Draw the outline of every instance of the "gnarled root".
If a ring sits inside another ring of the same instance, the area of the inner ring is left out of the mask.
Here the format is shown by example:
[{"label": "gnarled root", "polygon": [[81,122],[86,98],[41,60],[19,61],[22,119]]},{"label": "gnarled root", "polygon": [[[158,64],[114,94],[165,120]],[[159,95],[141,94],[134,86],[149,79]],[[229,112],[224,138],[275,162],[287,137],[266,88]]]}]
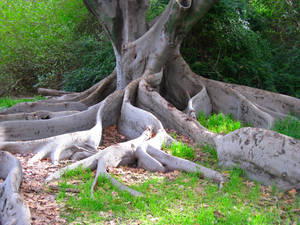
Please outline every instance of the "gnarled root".
[{"label": "gnarled root", "polygon": [[217,139],[216,140],[216,146],[219,162],[220,165],[226,168],[239,167],[245,170],[249,178],[259,181],[266,185],[274,185],[284,190],[288,190],[293,188],[300,189],[300,141],[272,131],[259,128],[252,128],[248,127],[237,130]]},{"label": "gnarled root", "polygon": [[[225,135],[217,135],[210,132],[204,128],[191,116],[189,120],[180,112],[173,107],[157,106],[153,111],[166,127],[178,130],[180,128],[182,132],[196,141],[204,142],[209,140],[216,148],[220,165],[228,168],[237,167],[244,169],[248,177],[261,182],[267,185],[275,185],[280,188],[286,190],[293,188],[299,189],[300,179],[300,141],[267,129],[272,128],[276,119],[285,118],[291,111],[300,117],[300,100],[292,97],[248,87],[220,82],[203,78],[195,75],[181,58],[176,56],[169,63],[164,75],[161,91],[168,99],[174,99],[173,102],[177,107],[185,108],[185,112],[188,114],[192,112],[196,114],[201,110],[208,114],[211,112],[216,112],[231,113],[235,118],[244,122],[250,122],[252,126],[261,128],[243,128]],[[157,93],[152,91],[146,86],[157,79],[149,76],[146,83],[141,82],[139,92],[139,103],[143,108],[151,110],[151,102],[155,101],[157,105],[165,100]],[[180,84],[180,88],[173,88]],[[184,90],[190,90],[187,94]],[[166,113],[169,107],[170,113]],[[169,90],[166,95],[165,89]]]},{"label": "gnarled root", "polygon": [[10,224],[19,225],[29,225],[31,221],[31,218],[29,209],[25,202],[22,199],[19,194],[19,189],[22,179],[22,168],[20,162],[14,157],[9,153],[0,151],[0,178],[5,180],[0,185],[0,224],[6,225]]},{"label": "gnarled root", "polygon": [[[262,128],[244,128],[226,135],[211,133],[194,119],[199,111],[203,111],[207,114],[214,112],[230,113],[237,119],[254,124],[259,127],[269,128],[277,118],[283,118],[291,109],[299,116],[299,100],[293,98],[262,91],[205,79],[193,74],[183,60],[177,55],[166,64],[165,70],[154,74],[148,73],[128,84],[125,90],[116,91],[106,96],[111,90],[109,86],[115,87],[115,72],[110,76],[91,88],[86,92],[58,97],[44,102],[53,104],[77,100],[91,106],[82,111],[66,116],[60,116],[46,120],[26,121],[6,121],[0,123],[0,149],[7,151],[22,153],[31,152],[37,153],[31,161],[37,160],[50,156],[54,163],[59,163],[60,159],[71,158],[77,160],[86,158],[73,164],[50,176],[47,181],[58,178],[68,169],[73,169],[79,166],[94,169],[99,166],[92,190],[96,187],[98,176],[102,175],[111,180],[114,185],[135,195],[140,194],[118,182],[105,171],[108,166],[129,165],[137,160],[137,165],[148,170],[165,172],[171,170],[181,170],[189,172],[198,172],[222,185],[224,179],[220,173],[189,161],[172,156],[161,150],[163,144],[167,145],[175,141],[165,132],[164,127],[174,129],[198,142],[211,144],[216,147],[220,165],[228,167],[239,166],[245,170],[249,177],[267,184],[273,183],[282,189],[299,188],[300,175],[298,171],[300,158],[299,141]],[[101,140],[102,129],[111,124],[118,124],[118,131],[133,140],[111,146],[100,152],[96,150]],[[266,103],[258,97],[265,94]],[[105,99],[99,103],[95,104],[96,99]],[[14,117],[18,114],[8,114]]]},{"label": "gnarled root", "polygon": [[109,175],[106,170],[108,166],[115,167],[122,165],[129,165],[137,161],[138,166],[151,171],[157,171],[164,172],[172,170],[180,170],[188,172],[199,172],[205,177],[211,178],[220,184],[220,187],[224,181],[223,175],[215,171],[196,164],[195,163],[172,156],[160,150],[163,144],[168,145],[175,141],[167,134],[159,120],[152,114],[136,107],[132,103],[134,101],[140,79],[130,83],[125,90],[118,126],[120,132],[133,139],[130,141],[111,146],[96,154],[73,164],[50,176],[47,180],[48,181],[59,178],[63,174],[69,169],[73,169],[80,166],[84,168],[89,168],[94,169],[96,165],[95,165],[98,160],[98,167],[95,179],[91,189],[91,194],[96,187],[99,176],[104,176],[110,180],[116,186],[122,190],[126,190],[131,194],[135,196],[140,196],[140,193],[125,186]]}]

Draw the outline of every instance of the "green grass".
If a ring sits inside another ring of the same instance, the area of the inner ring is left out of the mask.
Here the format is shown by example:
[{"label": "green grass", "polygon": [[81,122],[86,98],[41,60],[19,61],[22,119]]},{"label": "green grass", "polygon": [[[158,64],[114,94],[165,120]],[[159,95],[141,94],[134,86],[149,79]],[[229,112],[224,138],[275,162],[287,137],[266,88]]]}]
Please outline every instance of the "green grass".
[{"label": "green grass", "polygon": [[[244,127],[242,123],[239,121],[235,121],[230,113],[225,115],[223,113],[208,115],[210,116],[205,116],[203,112],[200,112],[198,118],[199,123],[212,132],[226,134],[233,131],[241,128]],[[281,119],[277,120],[272,130],[285,135],[298,139],[300,139],[300,119],[296,117],[291,114],[284,119]],[[248,122],[245,126],[252,126]]]},{"label": "green grass", "polygon": [[0,98],[0,109],[7,108],[8,108],[18,103],[25,102],[33,102],[35,101],[44,99],[44,97],[38,96],[38,95],[33,98],[29,98],[15,99],[7,97],[3,98]]},{"label": "green grass", "polygon": [[194,149],[190,146],[181,142],[174,142],[169,146],[163,146],[164,150],[165,149],[173,155],[178,157],[187,159],[192,160],[195,158],[195,153]]},{"label": "green grass", "polygon": [[293,117],[291,114],[284,119],[281,119],[277,120],[273,128],[273,130],[282,134],[298,139],[300,139],[300,122],[299,118]]},{"label": "green grass", "polygon": [[221,133],[226,134],[233,131],[241,128],[242,127],[243,127],[241,122],[239,121],[235,121],[230,113],[225,115],[222,113],[209,115],[208,117],[203,114],[205,113],[201,112],[200,111],[198,118],[197,118],[200,124],[201,124],[209,130],[216,133]]},{"label": "green grass", "polygon": [[[264,187],[257,183],[246,181],[243,177],[243,171],[239,169],[235,169],[227,173],[228,180],[221,192],[216,185],[205,179],[201,179],[198,174],[180,173],[175,179],[170,179],[166,176],[161,176],[154,174],[144,183],[131,187],[145,194],[143,197],[132,197],[128,193],[116,190],[107,179],[100,177],[98,181],[98,186],[94,195],[96,199],[92,199],[90,195],[90,190],[93,179],[93,173],[89,170],[78,169],[67,173],[59,184],[61,190],[57,196],[57,200],[65,205],[62,209],[61,214],[67,221],[67,223],[82,224],[102,224],[106,221],[113,221],[118,224],[132,224],[136,223],[143,224],[288,224],[294,221],[300,222],[293,210],[300,207],[300,200],[296,197],[293,198],[280,192],[274,192],[271,187]],[[65,188],[71,188],[79,190],[81,192],[76,194],[65,191]]]},{"label": "green grass", "polygon": [[217,163],[218,159],[217,152],[214,146],[212,145],[205,144],[207,145],[202,145],[202,151],[208,153],[209,153],[213,160],[215,160]]}]

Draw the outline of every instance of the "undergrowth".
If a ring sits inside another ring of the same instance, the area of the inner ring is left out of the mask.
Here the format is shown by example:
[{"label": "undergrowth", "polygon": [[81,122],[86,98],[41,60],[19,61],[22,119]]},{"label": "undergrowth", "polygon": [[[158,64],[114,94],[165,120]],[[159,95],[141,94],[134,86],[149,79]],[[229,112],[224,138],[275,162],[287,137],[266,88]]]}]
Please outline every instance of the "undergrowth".
[{"label": "undergrowth", "polygon": [[213,145],[205,144],[207,145],[202,145],[201,149],[202,149],[203,152],[209,153],[213,160],[217,161],[216,162],[218,161],[218,157],[217,152],[214,146]]},{"label": "undergrowth", "polygon": [[[90,190],[93,180],[93,173],[89,170],[84,170],[80,167],[79,169],[68,172],[59,184],[60,190],[57,196],[57,200],[65,205],[61,209],[61,215],[66,219],[68,223],[77,224],[101,224],[105,223],[126,224],[290,224],[300,222],[297,216],[296,209],[300,207],[300,201],[298,197],[280,192],[276,192],[272,187],[267,187],[263,186],[258,183],[250,182],[243,178],[243,171],[239,169],[235,169],[224,173],[228,177],[228,181],[224,186],[222,190],[219,190],[217,185],[199,177],[199,174],[185,173],[179,173],[174,177],[162,176],[158,173],[154,173],[147,178],[145,182],[131,186],[135,189],[143,193],[144,197],[132,197],[126,192],[120,191],[113,186],[110,181],[101,176],[98,180],[98,186],[94,194],[95,199],[91,199]],[[71,189],[75,189],[80,192],[75,194],[66,190]],[[127,178],[125,177],[115,177],[120,180]]]},{"label": "undergrowth", "polygon": [[3,98],[0,98],[0,109],[7,108],[8,108],[18,103],[25,102],[32,102],[40,100],[42,100],[45,98],[43,97],[38,95],[31,98],[25,98],[15,99],[7,97]]},{"label": "undergrowth", "polygon": [[200,124],[201,124],[206,128],[211,131],[217,133],[221,133],[226,134],[233,131],[241,128],[242,127],[243,127],[240,121],[235,121],[230,113],[225,115],[223,113],[208,115],[210,116],[205,116],[203,112],[201,111],[199,114],[198,118],[197,118]]},{"label": "undergrowth", "polygon": [[281,119],[277,120],[273,128],[273,130],[282,134],[298,139],[300,139],[300,119],[291,115],[290,115],[285,118],[286,119]]},{"label": "undergrowth", "polygon": [[163,148],[165,149],[173,155],[178,157],[187,159],[192,160],[195,158],[195,152],[193,148],[184,143],[180,142],[173,142],[171,145],[167,146],[164,145]]}]

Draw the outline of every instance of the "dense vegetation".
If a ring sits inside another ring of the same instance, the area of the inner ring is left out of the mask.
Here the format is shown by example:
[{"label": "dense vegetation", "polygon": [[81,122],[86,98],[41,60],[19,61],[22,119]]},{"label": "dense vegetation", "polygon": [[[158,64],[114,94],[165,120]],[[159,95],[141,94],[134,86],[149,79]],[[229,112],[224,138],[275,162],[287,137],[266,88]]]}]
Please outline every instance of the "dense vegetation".
[{"label": "dense vegetation", "polygon": [[[107,75],[113,70],[115,64],[112,48],[108,41],[104,36],[100,27],[88,12],[81,1],[75,0],[32,1],[0,0],[0,62],[0,81],[1,85],[0,94],[5,95],[27,94],[34,92],[34,88],[41,86],[53,88],[61,88],[72,91],[82,91]],[[207,16],[200,21],[190,33],[182,45],[182,51],[185,58],[195,72],[210,78],[257,87],[290,95],[300,97],[300,64],[299,33],[300,28],[298,20],[300,5],[299,1],[243,0],[234,0],[230,1],[220,0]],[[151,0],[147,19],[150,20],[162,11],[169,0]]]},{"label": "dense vegetation", "polygon": [[297,19],[300,11],[300,5],[299,1],[289,1],[281,0],[277,1],[267,0],[236,0],[230,1],[220,0],[218,4],[199,23],[191,32],[188,39],[183,43],[182,50],[185,57],[195,72],[209,78],[246,85],[278,92],[298,97],[300,97],[300,63],[299,35],[300,27]]}]

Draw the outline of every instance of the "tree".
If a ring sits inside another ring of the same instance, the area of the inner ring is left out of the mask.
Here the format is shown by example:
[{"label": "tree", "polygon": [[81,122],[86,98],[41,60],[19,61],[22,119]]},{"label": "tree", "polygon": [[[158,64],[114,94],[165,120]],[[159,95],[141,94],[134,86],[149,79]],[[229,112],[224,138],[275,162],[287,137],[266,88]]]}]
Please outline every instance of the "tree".
[{"label": "tree", "polygon": [[[91,13],[100,21],[113,45],[116,61],[116,68],[108,77],[82,93],[68,93],[52,90],[42,89],[41,92],[54,96],[46,100],[33,103],[22,103],[0,112],[0,150],[16,153],[35,153],[32,162],[49,156],[56,165],[62,159],[71,158],[79,161],[49,176],[48,181],[59,178],[66,170],[81,166],[85,168],[98,169],[91,192],[96,188],[98,175],[104,175],[122,190],[126,190],[136,196],[142,194],[123,185],[112,178],[106,171],[107,166],[128,165],[137,160],[139,166],[152,171],[180,170],[200,173],[221,185],[225,180],[221,173],[186,160],[172,156],[160,150],[163,144],[169,144],[176,141],[166,133],[164,127],[174,129],[198,142],[213,144],[216,148],[220,165],[226,167],[241,166],[250,178],[260,181],[265,184],[273,184],[283,189],[300,188],[300,141],[269,130],[277,118],[285,118],[291,111],[300,116],[300,99],[253,88],[206,79],[193,73],[180,54],[180,44],[191,28],[211,7],[216,2],[212,0],[170,0],[165,10],[150,22],[146,22],[146,14],[149,1],[145,0],[83,0]],[[251,123],[254,128],[243,128],[225,135],[215,134],[207,130],[195,120],[197,113],[201,110],[207,115],[213,112],[231,113],[236,119]],[[98,153],[97,148],[101,140],[102,128],[116,123],[120,132],[130,138],[130,141],[111,146]],[[8,169],[8,164],[3,168]]]}]

